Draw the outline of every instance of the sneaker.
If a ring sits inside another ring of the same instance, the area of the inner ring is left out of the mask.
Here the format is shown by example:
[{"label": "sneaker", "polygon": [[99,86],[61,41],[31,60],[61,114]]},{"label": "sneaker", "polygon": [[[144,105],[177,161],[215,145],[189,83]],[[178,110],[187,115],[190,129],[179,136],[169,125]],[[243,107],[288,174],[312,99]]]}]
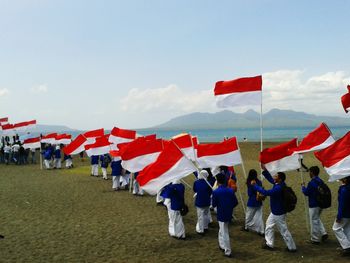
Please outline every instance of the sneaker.
[{"label": "sneaker", "polygon": [[350,248],[346,248],[348,249],[342,249],[341,254],[341,256],[346,257],[350,256]]},{"label": "sneaker", "polygon": [[203,232],[198,232],[196,231],[197,234],[203,236],[206,234]]},{"label": "sneaker", "polygon": [[231,258],[232,256],[231,252],[230,254],[224,254],[225,257]]},{"label": "sneaker", "polygon": [[298,251],[295,249],[289,249],[287,246],[286,251],[291,253],[295,253]]},{"label": "sneaker", "polygon": [[259,233],[257,234],[261,237],[265,237],[265,234],[263,233]]},{"label": "sneaker", "polygon": [[249,228],[248,230],[245,226],[242,226],[241,229],[241,231],[245,232],[249,232]]},{"label": "sneaker", "polygon": [[327,238],[329,237],[328,234],[326,234],[322,236],[322,241],[324,242],[329,239]]},{"label": "sneaker", "polygon": [[320,245],[321,242],[312,240],[309,241],[309,242],[314,245]]},{"label": "sneaker", "polygon": [[269,246],[264,242],[262,246],[262,249],[270,250],[274,250],[274,248]]}]

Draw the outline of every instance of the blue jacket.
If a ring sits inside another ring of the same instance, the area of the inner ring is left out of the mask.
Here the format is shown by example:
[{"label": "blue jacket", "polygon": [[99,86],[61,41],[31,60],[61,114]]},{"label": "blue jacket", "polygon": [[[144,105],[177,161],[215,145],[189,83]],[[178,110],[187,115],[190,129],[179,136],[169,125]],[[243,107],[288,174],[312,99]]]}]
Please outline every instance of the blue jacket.
[{"label": "blue jacket", "polygon": [[213,207],[217,207],[217,220],[221,222],[230,222],[232,218],[232,215],[233,209],[238,203],[237,199],[234,192],[231,188],[228,188],[223,185],[220,185],[217,189],[213,191],[212,198],[212,205]]},{"label": "blue jacket", "polygon": [[284,207],[283,208],[282,193],[282,187],[286,185],[283,181],[281,184],[275,184],[272,177],[268,171],[263,171],[263,174],[266,179],[272,184],[273,184],[273,188],[269,190],[264,189],[260,186],[256,185],[254,186],[255,190],[261,193],[266,196],[270,196],[270,206],[272,214],[277,215],[282,215],[286,213]]},{"label": "blue jacket", "polygon": [[99,156],[97,155],[92,155],[91,158],[91,165],[94,165],[99,164]]},{"label": "blue jacket", "polygon": [[195,200],[195,206],[198,207],[202,208],[203,207],[209,207],[211,202],[211,198],[210,197],[212,193],[212,189],[209,186],[204,179],[199,179],[194,182],[193,189],[195,193],[197,193]]},{"label": "blue jacket", "polygon": [[169,187],[172,183],[169,184],[163,187],[161,191],[160,196],[164,198],[164,199],[169,198],[170,198],[169,195]]},{"label": "blue jacket", "polygon": [[111,168],[112,170],[111,175],[114,176],[120,176],[122,172],[121,160],[117,161],[112,161],[111,164]]},{"label": "blue jacket", "polygon": [[171,209],[177,211],[178,211],[183,207],[184,203],[184,194],[185,190],[184,185],[180,183],[181,184],[173,184],[169,186],[168,191],[169,197],[171,201]]},{"label": "blue jacket", "polygon": [[68,155],[64,154],[64,160],[72,159],[71,155]]},{"label": "blue jacket", "polygon": [[60,149],[56,149],[54,152],[54,158],[59,159],[61,158],[61,150]]},{"label": "blue jacket", "polygon": [[343,218],[350,218],[350,184],[346,185],[343,185],[339,187],[338,194],[338,208],[337,219],[340,220]]},{"label": "blue jacket", "polygon": [[[253,185],[249,185],[248,187],[247,185],[248,199],[247,206],[250,207],[258,207],[262,206],[262,201],[257,201],[256,197],[257,193],[257,192],[254,186]],[[256,179],[256,184],[261,187],[262,187],[262,182],[258,179]]]},{"label": "blue jacket", "polygon": [[110,158],[109,154],[105,154],[100,156],[101,166],[103,168],[107,168],[111,160],[111,156]]},{"label": "blue jacket", "polygon": [[51,160],[52,156],[52,151],[49,147],[46,151],[45,149],[44,155],[44,159],[47,160]]},{"label": "blue jacket", "polygon": [[322,178],[321,180],[318,176],[314,176],[308,184],[307,187],[303,186],[302,187],[302,191],[305,196],[308,196],[309,208],[312,208],[319,207],[316,197],[317,197],[317,189],[319,185],[319,184],[323,183]]}]

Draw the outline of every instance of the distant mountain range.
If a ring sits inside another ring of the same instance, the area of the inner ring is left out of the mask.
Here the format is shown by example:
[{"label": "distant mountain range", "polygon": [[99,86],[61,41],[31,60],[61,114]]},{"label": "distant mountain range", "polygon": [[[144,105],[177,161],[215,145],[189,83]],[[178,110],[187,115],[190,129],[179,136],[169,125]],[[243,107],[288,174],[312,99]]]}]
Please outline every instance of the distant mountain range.
[{"label": "distant mountain range", "polygon": [[81,131],[79,130],[73,129],[63,125],[48,125],[38,124],[31,128],[27,131],[33,134],[40,134],[40,133],[44,134],[57,132],[58,133],[69,133],[69,134],[73,132],[75,133],[79,133]]},{"label": "distant mountain range", "polygon": [[[227,110],[215,113],[193,113],[177,117],[157,126],[151,127],[153,129],[171,130],[174,129],[215,129],[238,128],[253,128],[260,127],[260,114],[252,110],[249,110],[244,113],[237,113]],[[304,127],[313,127],[318,125],[319,123],[324,122],[333,127],[337,127],[350,126],[350,118],[323,116],[319,116],[312,114],[308,114],[304,112],[298,112],[290,110],[285,110],[273,109],[263,115],[263,128],[281,128]]]}]

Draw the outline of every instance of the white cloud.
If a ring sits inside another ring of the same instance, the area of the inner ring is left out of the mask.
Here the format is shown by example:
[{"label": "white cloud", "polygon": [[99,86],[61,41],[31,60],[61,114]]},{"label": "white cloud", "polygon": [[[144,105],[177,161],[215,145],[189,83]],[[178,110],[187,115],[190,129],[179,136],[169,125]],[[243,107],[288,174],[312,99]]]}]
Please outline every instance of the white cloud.
[{"label": "white cloud", "polygon": [[31,92],[36,93],[46,93],[48,92],[48,88],[46,84],[42,84],[31,88]]},{"label": "white cloud", "polygon": [[9,92],[9,90],[5,88],[1,89],[0,90],[0,97],[7,95]]}]

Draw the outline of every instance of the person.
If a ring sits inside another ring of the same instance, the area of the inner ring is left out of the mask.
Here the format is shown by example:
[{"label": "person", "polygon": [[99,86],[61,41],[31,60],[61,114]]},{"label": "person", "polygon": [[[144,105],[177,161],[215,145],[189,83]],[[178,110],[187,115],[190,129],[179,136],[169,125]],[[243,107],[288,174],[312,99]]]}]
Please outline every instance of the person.
[{"label": "person", "polygon": [[20,146],[18,142],[16,140],[15,142],[12,146],[12,152],[13,154],[12,159],[15,164],[19,164],[19,152]]},{"label": "person", "polygon": [[118,191],[120,188],[120,179],[122,171],[123,167],[122,169],[121,162],[122,162],[120,158],[114,157],[111,163],[111,167],[112,171],[111,173],[112,179],[112,188],[114,191]]},{"label": "person", "polygon": [[110,158],[109,154],[103,154],[105,155],[101,155],[100,158],[101,164],[102,176],[104,180],[108,180],[107,171],[108,166],[111,161],[111,156]]},{"label": "person", "polygon": [[219,224],[219,230],[218,234],[219,248],[224,252],[224,256],[231,257],[231,247],[228,227],[232,219],[232,215],[234,207],[237,206],[238,202],[233,190],[225,186],[226,180],[225,175],[221,173],[216,175],[217,185],[218,185],[217,189],[213,191],[212,198],[212,206],[217,209],[217,220]]},{"label": "person", "polygon": [[10,163],[10,159],[11,147],[9,143],[7,142],[5,146],[4,147],[4,160],[6,165],[8,165]]},{"label": "person", "polygon": [[350,256],[350,176],[342,179],[340,179],[341,185],[338,191],[338,210],[336,218],[332,228],[338,241],[340,245],[342,250],[341,249],[342,256]]},{"label": "person", "polygon": [[270,173],[266,169],[263,165],[262,168],[264,177],[273,185],[272,189],[266,190],[259,186],[256,181],[252,181],[251,184],[254,185],[255,190],[259,192],[265,196],[270,196],[270,206],[271,212],[266,222],[265,235],[265,241],[262,247],[263,249],[274,250],[274,228],[276,225],[278,229],[287,246],[287,252],[296,252],[296,246],[293,239],[291,234],[288,229],[286,222],[286,213],[285,209],[283,205],[282,192],[282,188],[286,186],[285,182],[286,176],[284,172],[279,172],[272,177]]},{"label": "person", "polygon": [[207,179],[209,174],[206,170],[203,170],[199,172],[198,179],[194,182],[193,189],[194,193],[195,191],[195,204],[197,212],[197,217],[196,232],[201,235],[202,235],[208,230],[208,226],[211,222],[210,209],[212,189],[211,187],[206,180]]},{"label": "person", "polygon": [[30,150],[31,156],[31,163],[34,164],[36,163],[36,149],[35,148],[31,148]]},{"label": "person", "polygon": [[180,180],[176,180],[167,188],[169,199],[170,197],[170,211],[168,211],[169,215],[169,232],[170,236],[171,236],[178,239],[185,239],[185,228],[182,217],[180,211],[184,205],[184,197],[185,189],[183,184],[178,181]]},{"label": "person", "polygon": [[44,164],[46,169],[51,169],[51,165],[52,153],[52,148],[48,146],[48,148],[47,146],[44,152]]},{"label": "person", "polygon": [[134,172],[133,188],[133,195],[143,196],[144,194],[143,188],[142,190],[139,185],[139,184],[136,179],[139,173],[137,171],[135,174]]},{"label": "person", "polygon": [[252,183],[254,181],[256,185],[262,187],[262,182],[258,179],[258,175],[256,169],[251,169],[248,174],[246,182],[248,195],[247,208],[245,218],[245,224],[242,230],[247,231],[253,231],[259,234],[259,235],[264,236],[264,224],[262,214],[262,199],[259,195]]},{"label": "person", "polygon": [[328,235],[320,218],[322,211],[317,201],[318,186],[324,183],[322,179],[318,177],[320,172],[319,167],[315,166],[309,167],[309,173],[311,180],[305,188],[305,183],[302,183],[302,191],[304,195],[308,197],[309,213],[310,222],[311,228],[311,244],[320,244],[321,240],[324,241],[328,239]]},{"label": "person", "polygon": [[71,155],[68,155],[64,154],[65,165],[67,169],[71,169],[73,166],[73,160]]},{"label": "person", "polygon": [[91,158],[91,176],[98,177],[98,170],[99,160],[99,156],[97,155],[93,155],[89,158]]},{"label": "person", "polygon": [[61,169],[61,150],[59,145],[57,145],[54,151],[54,169]]}]

